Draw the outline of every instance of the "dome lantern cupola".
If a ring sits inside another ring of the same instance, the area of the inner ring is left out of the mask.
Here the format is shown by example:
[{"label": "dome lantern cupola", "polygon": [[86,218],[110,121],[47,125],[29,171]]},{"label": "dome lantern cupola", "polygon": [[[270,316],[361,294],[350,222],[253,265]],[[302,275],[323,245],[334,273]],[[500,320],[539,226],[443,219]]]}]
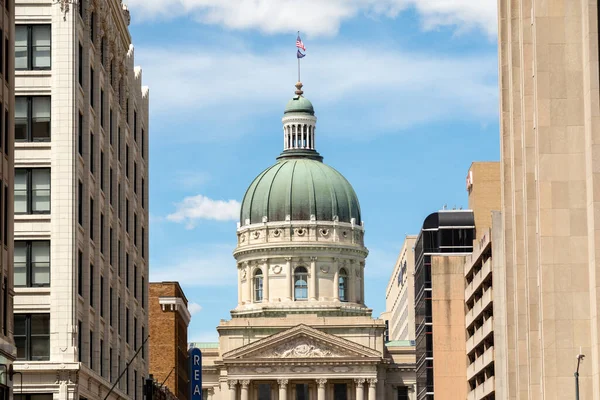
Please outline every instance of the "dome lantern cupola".
[{"label": "dome lantern cupola", "polygon": [[315,135],[316,119],[312,103],[303,96],[302,83],[297,81],[296,86],[295,96],[287,103],[282,121],[284,133],[284,154],[288,151],[304,150],[315,151]]}]

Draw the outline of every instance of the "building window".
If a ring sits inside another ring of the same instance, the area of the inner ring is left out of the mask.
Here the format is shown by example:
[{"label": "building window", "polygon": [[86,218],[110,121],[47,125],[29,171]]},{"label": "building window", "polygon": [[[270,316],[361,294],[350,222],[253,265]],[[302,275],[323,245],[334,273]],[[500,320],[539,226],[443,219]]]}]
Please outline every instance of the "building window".
[{"label": "building window", "polygon": [[50,359],[50,314],[14,314],[14,337],[17,350],[17,360],[46,361]]},{"label": "building window", "polygon": [[78,80],[79,84],[83,89],[83,48],[81,43],[79,43],[78,52]]},{"label": "building window", "polygon": [[109,142],[112,147],[113,144],[113,111],[111,107],[109,110]]},{"label": "building window", "polygon": [[145,133],[143,127],[141,130],[141,155],[142,159],[145,158],[144,155],[145,137]]},{"label": "building window", "polygon": [[104,153],[105,152],[101,151],[100,156],[100,187],[103,192],[104,192],[105,186],[104,182],[105,180],[105,176],[104,169],[105,171],[104,160]]},{"label": "building window", "polygon": [[90,87],[89,91],[90,99],[90,104],[93,109],[94,107],[94,70],[92,66],[90,66]]},{"label": "building window", "polygon": [[110,287],[109,292],[109,322],[110,326],[113,326],[113,311],[114,305],[113,298],[114,296],[113,289],[114,288]]},{"label": "building window", "polygon": [[134,214],[133,233],[134,245],[136,248],[138,244],[137,235],[137,215],[135,212]]},{"label": "building window", "polygon": [[94,44],[95,32],[95,20],[96,20],[95,16],[95,12],[91,12],[90,19],[90,40],[91,44]]},{"label": "building window", "polygon": [[398,393],[397,400],[409,400],[408,389],[408,387],[404,386],[399,386],[397,389],[397,395]]},{"label": "building window", "polygon": [[48,70],[51,66],[51,26],[48,24],[40,24],[36,25],[15,25],[15,70]]},{"label": "building window", "polygon": [[295,296],[295,300],[304,300],[308,298],[308,275],[307,271],[305,267],[297,267],[294,272],[294,282]]},{"label": "building window", "polygon": [[104,254],[104,215],[105,214],[101,213],[100,218],[100,250],[101,254]]},{"label": "building window", "polygon": [[[26,393],[20,394],[14,393],[14,400],[53,400],[53,394],[51,393],[38,393],[24,394]],[[8,396],[4,397],[1,398],[5,399],[8,399]]]},{"label": "building window", "polygon": [[102,339],[100,339],[100,344],[99,342],[100,348],[99,356],[100,370],[100,374],[103,378],[105,376],[104,365],[104,343]]},{"label": "building window", "polygon": [[100,94],[100,126],[103,127],[104,127],[104,121],[105,117],[104,112],[104,91],[105,90],[101,89]]},{"label": "building window", "polygon": [[125,224],[126,232],[129,233],[129,201],[126,197],[126,201],[125,214],[126,212],[125,219]]},{"label": "building window", "polygon": [[83,115],[80,110],[79,112],[78,125],[78,149],[79,155],[83,156]]},{"label": "building window", "polygon": [[118,334],[121,335],[122,331],[122,327],[121,318],[122,315],[121,310],[121,298],[119,295],[118,299],[117,308],[118,330]]},{"label": "building window", "polygon": [[93,371],[94,369],[94,347],[93,342],[94,344],[94,337],[93,332],[94,331],[90,330],[89,335],[89,366]]},{"label": "building window", "polygon": [[307,384],[296,384],[296,399],[299,400],[308,400],[309,398],[309,385]]},{"label": "building window", "polygon": [[95,158],[94,137],[94,133],[90,131],[90,147],[89,164],[89,168],[91,173],[94,174],[95,170]]},{"label": "building window", "polygon": [[145,306],[145,279],[143,275],[141,278],[141,307],[144,308]]},{"label": "building window", "polygon": [[125,325],[126,332],[125,334],[126,338],[126,343],[130,344],[130,322],[129,309],[130,308],[126,307],[126,316]]},{"label": "building window", "polygon": [[112,205],[113,205],[113,195],[114,197],[113,188],[113,171],[112,166],[109,170],[109,204]]},{"label": "building window", "polygon": [[109,241],[108,246],[109,244],[109,251],[108,249],[109,255],[109,265],[113,266],[113,229],[111,226],[109,229]]},{"label": "building window", "polygon": [[137,350],[138,346],[137,335],[137,327],[138,327],[137,323],[137,319],[138,318],[134,317],[133,332],[133,349],[136,350]]},{"label": "building window", "polygon": [[141,255],[145,260],[145,229],[143,226],[141,229]]},{"label": "building window", "polygon": [[133,125],[133,131],[134,141],[137,142],[137,112],[134,108],[134,112],[133,117],[134,118]]},{"label": "building window", "polygon": [[109,363],[108,378],[111,383],[113,383],[113,349],[111,346],[109,349]]},{"label": "building window", "polygon": [[145,359],[145,342],[144,344],[145,338],[145,327],[142,326],[141,331],[141,338],[142,342],[141,355],[142,359]]},{"label": "building window", "polygon": [[89,302],[91,307],[94,307],[94,265],[90,263],[89,268]]},{"label": "building window", "polygon": [[51,100],[50,96],[17,96],[15,99],[15,141],[22,142],[28,142],[49,141],[51,132]]},{"label": "building window", "polygon": [[346,270],[342,268],[339,273],[338,288],[338,290],[339,300],[344,302],[348,301],[348,275]]},{"label": "building window", "polygon": [[106,59],[106,43],[104,35],[101,39],[100,44],[100,49],[101,55],[100,53],[101,62],[102,66],[105,66]]},{"label": "building window", "polygon": [[80,226],[83,226],[83,184],[80,180],[78,183],[78,222]]},{"label": "building window", "polygon": [[89,236],[92,241],[94,240],[94,211],[95,213],[94,204],[94,199],[90,197],[89,220]]},{"label": "building window", "polygon": [[254,301],[257,302],[262,302],[263,298],[263,274],[261,269],[257,269],[254,274]]},{"label": "building window", "polygon": [[78,294],[82,296],[83,296],[83,255],[82,251],[79,251],[78,254]]},{"label": "building window", "polygon": [[129,145],[127,144],[126,143],[125,161],[125,175],[128,179],[129,175]]},{"label": "building window", "polygon": [[141,204],[142,208],[145,208],[145,181],[143,177],[141,179]]},{"label": "building window", "polygon": [[82,360],[83,354],[83,348],[82,329],[82,321],[79,320],[78,323],[78,333],[77,331],[78,337],[78,361],[80,362],[84,361]]},{"label": "building window", "polygon": [[134,193],[137,193],[137,164],[134,160],[133,169],[133,189]]},{"label": "building window", "polygon": [[129,288],[129,277],[130,273],[129,268],[129,254],[130,253],[126,252],[126,260],[125,264],[126,264],[125,276],[126,274],[125,279],[126,287]]},{"label": "building window", "polygon": [[50,241],[15,241],[14,250],[14,287],[46,287],[50,286]]},{"label": "building window", "polygon": [[100,316],[103,317],[104,317],[104,279],[102,275],[100,277],[100,285],[99,289],[100,293],[100,304],[99,302],[100,310]]},{"label": "building window", "polygon": [[31,169],[15,168],[14,196],[14,210],[15,214],[45,214],[50,213],[50,168],[35,168]]},{"label": "building window", "polygon": [[137,278],[138,270],[137,265],[134,264],[134,278],[133,276],[134,284],[134,298],[136,298],[137,300],[138,294]]}]

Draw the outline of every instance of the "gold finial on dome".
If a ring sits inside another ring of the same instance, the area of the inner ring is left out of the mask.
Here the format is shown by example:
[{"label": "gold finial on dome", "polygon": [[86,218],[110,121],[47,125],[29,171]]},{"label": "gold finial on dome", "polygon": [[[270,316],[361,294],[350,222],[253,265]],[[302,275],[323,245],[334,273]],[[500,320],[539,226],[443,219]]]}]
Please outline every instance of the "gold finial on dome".
[{"label": "gold finial on dome", "polygon": [[303,93],[302,89],[303,85],[299,80],[295,85],[295,86],[297,90],[295,92],[296,95],[302,95]]}]

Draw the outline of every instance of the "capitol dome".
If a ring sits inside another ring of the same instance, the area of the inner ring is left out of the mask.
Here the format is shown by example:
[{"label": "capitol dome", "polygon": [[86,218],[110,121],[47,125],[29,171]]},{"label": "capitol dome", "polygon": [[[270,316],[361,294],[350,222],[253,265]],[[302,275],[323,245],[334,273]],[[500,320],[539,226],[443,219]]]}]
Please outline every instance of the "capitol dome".
[{"label": "capitol dome", "polygon": [[323,163],[319,158],[315,158],[301,153],[296,155],[290,154],[279,157],[278,162],[261,173],[252,183],[245,194],[241,208],[241,223],[245,224],[248,220],[251,224],[263,222],[263,217],[267,217],[267,222],[284,221],[288,219],[294,221],[309,220],[314,219],[318,221],[332,221],[336,219],[341,222],[350,223],[353,218],[356,224],[361,223],[360,208],[357,196],[349,182],[335,169]]}]

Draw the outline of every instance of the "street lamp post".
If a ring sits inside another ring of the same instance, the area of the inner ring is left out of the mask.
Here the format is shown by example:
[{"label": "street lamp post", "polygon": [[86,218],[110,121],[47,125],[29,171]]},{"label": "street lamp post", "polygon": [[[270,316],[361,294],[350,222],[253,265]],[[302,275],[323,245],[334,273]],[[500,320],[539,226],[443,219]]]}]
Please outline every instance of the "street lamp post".
[{"label": "street lamp post", "polygon": [[583,355],[581,351],[581,347],[580,346],[580,351],[578,355],[576,356],[577,360],[577,366],[575,374],[574,373],[575,379],[575,388],[576,400],[579,400],[579,370],[580,364],[583,360],[585,356]]}]

